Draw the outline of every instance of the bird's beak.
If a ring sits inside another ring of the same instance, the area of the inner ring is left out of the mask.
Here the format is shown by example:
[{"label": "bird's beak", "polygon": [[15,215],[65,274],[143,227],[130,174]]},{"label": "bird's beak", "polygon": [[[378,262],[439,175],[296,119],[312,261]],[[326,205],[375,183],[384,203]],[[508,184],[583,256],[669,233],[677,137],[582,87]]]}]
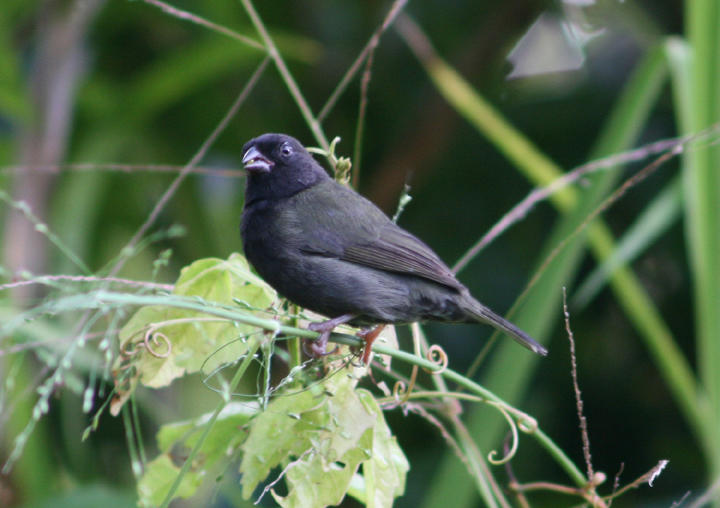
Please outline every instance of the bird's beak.
[{"label": "bird's beak", "polygon": [[262,154],[256,147],[251,146],[244,155],[242,161],[246,170],[252,172],[258,172],[267,173],[271,171],[274,165],[274,163]]}]

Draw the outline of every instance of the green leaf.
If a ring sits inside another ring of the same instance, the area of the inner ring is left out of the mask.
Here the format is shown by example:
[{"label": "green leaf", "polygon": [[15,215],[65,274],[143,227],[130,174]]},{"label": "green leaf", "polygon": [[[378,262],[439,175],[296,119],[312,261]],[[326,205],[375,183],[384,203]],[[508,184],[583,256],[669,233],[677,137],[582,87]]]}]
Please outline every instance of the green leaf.
[{"label": "green leaf", "polygon": [[373,430],[368,428],[356,443],[354,447],[336,461],[329,460],[321,454],[312,449],[289,467],[286,475],[289,491],[289,495],[283,498],[272,491],[274,499],[284,508],[322,507],[341,503],[362,460],[367,459],[372,442]]},{"label": "green leaf", "polygon": [[[188,373],[211,372],[219,366],[234,361],[246,353],[251,334],[258,331],[255,327],[208,315],[198,311],[162,306],[147,306],[138,310],[120,331],[121,351],[128,352],[120,357],[115,365],[116,371],[128,371],[131,366],[134,374],[128,379],[121,379],[118,388],[119,396],[112,408],[113,415],[117,413],[138,380],[146,386],[157,388],[168,385],[176,378]],[[179,296],[198,297],[204,301],[236,306],[239,301],[251,311],[268,308],[276,298],[274,290],[251,272],[245,258],[235,253],[227,260],[213,258],[201,259],[182,269],[181,274],[175,285],[174,294]]]},{"label": "green leaf", "polygon": [[[145,471],[138,484],[138,491],[139,497],[138,504],[142,507],[155,507],[161,504],[178,474],[180,468],[175,466],[168,455],[162,454],[147,464]],[[202,475],[194,471],[189,471],[183,478],[182,482],[176,492],[176,497],[187,498],[193,495],[202,482]]]},{"label": "green leaf", "polygon": [[264,412],[253,420],[248,438],[243,445],[243,457],[240,469],[242,474],[243,498],[249,498],[259,483],[266,478],[272,469],[276,467],[291,456],[298,457],[311,446],[310,436],[326,425],[327,417],[322,408],[327,402],[327,396],[315,387],[291,396],[281,396],[273,400]]},{"label": "green leaf", "polygon": [[343,370],[310,390],[273,400],[264,412],[252,421],[249,435],[243,446],[243,459],[240,469],[242,474],[243,496],[248,499],[274,468],[281,467],[288,491],[287,496],[282,497],[271,491],[274,498],[282,507],[317,507],[339,504],[351,487],[357,483],[356,476],[361,466],[370,479],[365,484],[369,506],[391,506],[393,499],[404,491],[405,476],[409,465],[386,424],[382,412],[370,393],[363,390],[355,390],[355,380],[347,370]]},{"label": "green leaf", "polygon": [[404,494],[406,473],[409,469],[409,463],[384,419],[381,409],[372,395],[364,390],[357,390],[358,394],[365,407],[371,410],[377,419],[374,435],[371,458],[363,463],[363,472],[365,488],[365,503],[368,508],[391,507],[394,499]]},{"label": "green leaf", "polygon": [[[247,435],[242,429],[257,411],[257,405],[234,402],[227,405],[220,413],[193,461],[192,468],[183,478],[179,488],[176,492],[176,497],[189,498],[195,493],[205,478],[215,478],[224,470]],[[181,469],[172,462],[172,452],[183,456],[196,445],[210,417],[209,413],[190,421],[170,423],[162,426],[157,435],[158,446],[163,453],[149,463],[138,485],[141,506],[157,506],[163,501]]]},{"label": "green leaf", "polygon": [[[221,411],[203,445],[200,451],[202,462],[211,463],[226,455],[228,450],[233,450],[243,442],[247,434],[239,430],[257,413],[257,404],[233,402],[229,404]],[[201,433],[203,426],[207,423],[210,413],[208,413],[190,421],[170,423],[162,426],[157,435],[158,446],[162,452],[169,453],[176,447],[180,445],[187,448],[194,447]]]}]

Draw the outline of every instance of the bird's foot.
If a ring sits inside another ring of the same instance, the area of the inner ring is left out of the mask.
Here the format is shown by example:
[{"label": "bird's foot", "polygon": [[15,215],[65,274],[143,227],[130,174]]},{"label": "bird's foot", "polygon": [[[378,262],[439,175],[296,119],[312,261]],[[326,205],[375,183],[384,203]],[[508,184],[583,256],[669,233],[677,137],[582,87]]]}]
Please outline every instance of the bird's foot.
[{"label": "bird's foot", "polygon": [[368,364],[371,352],[372,345],[376,339],[385,327],[387,325],[379,325],[374,328],[360,331],[357,335],[366,342],[365,344],[362,356],[362,362],[366,365]]},{"label": "bird's foot", "polygon": [[[332,354],[337,350],[337,346],[330,351],[327,351],[327,345],[332,329],[325,332],[322,332],[317,339],[303,339],[303,351],[309,356],[313,358],[318,358]],[[312,331],[318,331],[317,329]]]},{"label": "bird's foot", "polygon": [[306,350],[306,354],[315,358],[325,356],[334,353],[338,347],[329,352],[327,350],[327,345],[330,335],[334,328],[351,320],[357,316],[350,314],[345,314],[329,320],[321,322],[313,322],[308,325],[308,330],[320,332],[320,336],[316,339],[312,340],[306,340],[305,344],[309,346],[309,351]]}]

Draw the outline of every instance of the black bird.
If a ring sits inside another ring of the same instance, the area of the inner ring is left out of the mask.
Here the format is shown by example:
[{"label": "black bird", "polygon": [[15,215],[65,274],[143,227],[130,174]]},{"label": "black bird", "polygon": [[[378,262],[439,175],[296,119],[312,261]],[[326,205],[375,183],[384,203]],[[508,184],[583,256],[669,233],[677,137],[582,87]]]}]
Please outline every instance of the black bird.
[{"label": "black bird", "polygon": [[311,346],[314,354],[324,354],[329,336],[335,326],[345,323],[361,326],[431,321],[487,323],[504,332],[535,353],[546,355],[547,350],[519,328],[496,314],[472,297],[467,288],[458,281],[450,270],[426,244],[394,223],[375,205],[351,189],[334,181],[314,159],[298,140],[283,134],[265,134],[247,142],[243,148],[243,164],[248,173],[241,232],[246,257],[260,275],[281,294],[296,304],[331,318],[327,321],[311,324],[310,328],[322,334]]}]

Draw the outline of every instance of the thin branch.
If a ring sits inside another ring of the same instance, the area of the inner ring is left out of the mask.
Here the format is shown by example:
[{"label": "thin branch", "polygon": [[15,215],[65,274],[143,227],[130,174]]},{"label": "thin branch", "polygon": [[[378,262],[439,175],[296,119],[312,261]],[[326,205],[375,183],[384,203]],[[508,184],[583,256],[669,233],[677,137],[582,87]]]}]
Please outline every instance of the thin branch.
[{"label": "thin branch", "polygon": [[[647,145],[630,153],[648,153],[648,150],[669,150],[627,179],[594,210],[547,255],[516,301],[515,307],[509,311],[510,315],[518,304],[523,301],[551,263],[573,239],[588,227],[593,220],[603,213],[619,200],[633,187],[639,184],[656,171],[667,161],[682,152],[689,141],[684,138],[675,138]],[[558,189],[553,188],[558,181],[570,183],[566,178],[569,174],[543,189],[535,189],[497,223],[453,266],[452,271],[456,273],[464,268],[474,257],[477,253],[499,235],[527,214],[536,203]],[[487,353],[497,340],[498,335],[494,334],[468,370],[467,375],[472,377]],[[720,123],[692,137],[694,141],[703,140],[720,130]],[[603,159],[590,163],[594,169],[605,168],[607,159]],[[582,165],[572,172],[582,171],[590,165]],[[610,158],[624,158],[628,153],[611,156]],[[579,179],[577,175],[572,181]]]},{"label": "thin branch", "polygon": [[[691,493],[688,489],[679,500],[673,502],[670,508],[678,508],[683,505],[683,503],[687,500]],[[701,505],[690,507],[691,508],[700,508],[700,506],[704,506],[709,500],[709,499],[703,501],[705,502]]]},{"label": "thin branch", "polygon": [[[50,229],[48,225],[41,220],[39,216],[35,214],[30,205],[24,201],[13,200],[4,190],[0,189],[0,199],[17,212],[17,215],[22,217],[33,225],[33,231],[44,236],[57,248],[78,268],[85,273],[91,273],[91,271],[84,261]],[[11,270],[16,263],[9,262]],[[8,237],[16,241],[16,237],[8,236]]]},{"label": "thin branch", "polygon": [[37,276],[29,280],[18,281],[0,285],[0,291],[36,284],[46,284],[57,281],[80,282],[95,282],[118,283],[125,285],[170,291],[174,290],[174,285],[150,282],[146,281],[141,281],[112,277],[81,276],[61,275],[44,275]]},{"label": "thin branch", "polygon": [[637,488],[646,483],[651,487],[653,486],[653,482],[658,478],[669,462],[668,460],[664,459],[659,461],[653,468],[613,494],[613,498],[618,497],[629,490]]},{"label": "thin branch", "polygon": [[487,465],[486,461],[481,453],[467,428],[461,420],[458,415],[453,415],[451,419],[458,435],[461,443],[466,446],[466,452],[471,459],[471,463],[480,469],[473,475],[480,489],[489,487],[492,491],[496,500],[505,508],[511,507]]},{"label": "thin branch", "polygon": [[313,114],[308,104],[294,79],[266,28],[250,0],[241,0],[252,22],[262,39],[269,56],[274,62],[289,91],[295,100],[304,118],[312,132],[316,140],[320,145],[323,150],[328,151],[330,146],[320,124]]},{"label": "thin branch", "polygon": [[709,503],[714,500],[720,499],[720,477],[718,477],[708,489],[687,508],[700,508],[707,505]]},{"label": "thin branch", "polygon": [[[195,311],[266,329],[284,338],[295,337],[318,339],[319,333],[304,329],[286,326],[274,319],[265,319],[240,310],[235,306],[206,301],[197,297],[182,297],[175,295],[127,294],[100,290],[85,294],[62,297],[38,306],[26,312],[22,316],[0,325],[0,338],[8,335],[28,320],[52,310],[58,313],[58,309],[77,310],[85,309],[89,311],[102,308],[105,313],[128,306],[159,305]],[[376,342],[372,347],[373,351],[436,373],[468,390],[469,392],[500,405],[520,422],[520,429],[534,437],[538,442],[565,471],[580,485],[586,485],[583,475],[558,446],[538,428],[536,422],[529,422],[528,416],[509,405],[496,395],[479,384],[448,368],[444,368],[429,360],[404,351],[381,345]],[[343,334],[332,334],[330,340],[338,344],[360,347],[364,344],[360,338]],[[470,435],[464,436],[462,432],[466,432],[458,416],[454,415],[456,428],[460,434],[463,441],[471,442]]]},{"label": "thin branch", "polygon": [[[65,346],[70,341],[74,340],[74,337],[70,338],[65,338],[54,340],[38,340],[16,344],[0,350],[0,356],[8,355],[41,347],[56,348],[59,346]],[[82,338],[87,341],[98,339],[106,336],[106,332],[96,332],[85,334]]]},{"label": "thin branch", "polygon": [[365,68],[362,76],[361,83],[360,99],[359,102],[354,145],[353,163],[352,186],[356,189],[359,183],[359,179],[361,164],[362,149],[365,121],[368,99],[367,99],[370,80],[372,73],[372,67],[374,60],[376,45],[371,48],[368,58],[367,58]]},{"label": "thin branch", "polygon": [[[235,115],[263,73],[268,63],[267,56],[257,68],[231,107],[178,176],[174,180],[158,201],[147,219],[141,226],[122,251],[129,252],[140,240],[157,219],[162,210],[175,193],[182,182],[192,169],[204,156]],[[114,276],[125,264],[127,257],[121,256],[110,271],[109,275]]]},{"label": "thin branch", "polygon": [[[507,461],[504,465],[509,481],[511,488],[520,484],[516,476],[512,467],[511,461]],[[519,489],[512,489],[515,493],[518,504],[523,508],[530,508],[530,505],[524,493]],[[503,443],[504,453],[507,456],[510,450],[510,444],[511,434],[508,433]]]},{"label": "thin branch", "polygon": [[569,234],[551,251],[537,270],[518,300],[521,300],[540,278],[548,266],[573,239],[588,227],[590,223],[623,197],[631,189],[642,182],[660,168],[663,164],[683,151],[685,145],[677,144],[672,150],[665,153],[646,166],[623,182],[620,186],[604,200]]},{"label": "thin branch", "polygon": [[518,491],[524,492],[535,491],[548,491],[560,493],[572,496],[576,496],[583,497],[583,489],[549,482],[540,481],[538,482],[533,482],[522,484],[516,484],[512,485],[512,488]]},{"label": "thin branch", "polygon": [[232,38],[244,44],[261,51],[265,49],[262,44],[251,38],[241,35],[234,31],[226,27],[219,25],[187,11],[175,7],[159,0],[142,0],[146,3],[161,9],[166,13],[170,15],[199,25]]},{"label": "thin branch", "polygon": [[407,3],[407,0],[395,0],[384,20],[382,24],[373,34],[361,52],[331,94],[318,115],[318,122],[322,123],[335,105],[337,101],[354,77],[367,57],[376,47],[382,34],[390,27]]},{"label": "thin branch", "polygon": [[[23,172],[37,172],[58,173],[62,171],[115,171],[127,173],[142,172],[140,171],[162,173],[177,173],[182,171],[188,166],[184,165],[158,164],[138,164],[116,163],[67,163],[65,164],[23,165],[5,166],[0,166],[0,173]],[[246,175],[245,170],[236,168],[219,168],[204,166],[196,166],[187,171],[190,174],[209,175],[223,177],[241,177]]]},{"label": "thin branch", "polygon": [[[203,446],[212,428],[221,412],[228,404],[229,397],[223,397],[216,407],[210,418],[204,425],[204,429],[194,446],[186,458],[180,470],[175,478],[160,507],[167,508],[175,496],[181,484],[184,477],[190,469],[194,462],[195,457]],[[259,346],[259,343],[251,346],[246,355],[240,364],[234,376],[228,386],[228,393],[232,393],[238,385],[248,367],[252,361],[255,354]]]},{"label": "thin branch", "polygon": [[407,410],[418,415],[436,428],[445,442],[455,454],[456,456],[465,466],[468,472],[472,476],[476,475],[467,455],[462,449],[457,440],[452,435],[442,422],[432,414],[425,409],[421,404],[413,403],[406,403],[404,406]]},{"label": "thin branch", "polygon": [[570,326],[570,314],[567,305],[567,295],[566,288],[563,286],[563,310],[566,330],[570,346],[571,368],[571,374],[576,402],[577,412],[583,445],[582,448],[587,470],[587,478],[591,484],[595,475],[592,464],[592,459],[590,451],[590,443],[587,425],[587,421],[583,411],[584,404],[582,398],[578,382],[577,369],[577,361],[576,357],[574,336]]},{"label": "thin branch", "polygon": [[525,218],[537,204],[564,188],[590,174],[602,170],[609,170],[621,165],[644,160],[651,156],[661,154],[678,155],[688,143],[707,140],[720,132],[720,122],[694,135],[662,140],[625,152],[613,155],[587,163],[577,167],[554,181],[546,187],[534,189],[519,203],[508,212],[459,259],[453,267],[453,272],[457,273],[464,268],[484,248],[513,225]]},{"label": "thin branch", "polygon": [[[25,379],[25,384],[20,392],[14,397],[12,401],[4,401],[3,410],[0,414],[0,433],[4,433],[4,427],[11,416],[16,415],[16,405],[20,403],[25,403],[27,399],[33,397],[48,372],[50,372],[50,365],[44,364],[34,377],[30,380]],[[10,390],[8,388],[9,377],[5,377],[3,389],[7,394]]]}]

